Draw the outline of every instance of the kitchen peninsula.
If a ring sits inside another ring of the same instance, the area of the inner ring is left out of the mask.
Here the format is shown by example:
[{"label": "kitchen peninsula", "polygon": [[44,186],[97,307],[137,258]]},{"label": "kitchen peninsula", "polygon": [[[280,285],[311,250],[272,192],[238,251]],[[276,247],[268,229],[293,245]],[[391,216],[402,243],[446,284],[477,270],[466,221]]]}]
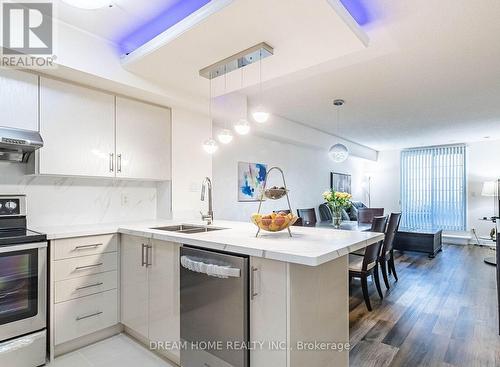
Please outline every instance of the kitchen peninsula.
[{"label": "kitchen peninsula", "polygon": [[[113,236],[119,244],[119,292],[117,326],[124,326],[125,331],[146,344],[159,341],[180,341],[179,275],[180,271],[179,256],[180,247],[186,245],[204,249],[249,256],[249,329],[250,341],[261,347],[250,350],[250,367],[279,366],[287,367],[302,366],[348,366],[348,351],[346,347],[349,341],[348,306],[348,253],[365,247],[382,239],[384,235],[379,233],[336,230],[325,228],[292,227],[293,238],[287,232],[263,233],[256,238],[256,227],[249,223],[216,220],[209,228],[214,230],[195,233],[185,233],[153,228],[175,228],[186,221],[158,221],[143,223],[55,228],[38,228],[48,234],[52,253],[58,254],[63,247],[71,247],[68,241],[76,241],[80,249],[79,254],[90,259],[91,263],[82,265],[93,272],[106,265],[106,250],[90,246],[99,242],[101,236]],[[56,355],[74,346],[76,340],[58,339],[58,319],[65,316],[55,314],[55,325]],[[107,318],[106,310],[92,321],[95,327],[87,329],[87,334],[93,334],[106,325],[97,321]],[[179,350],[167,350],[162,353],[177,364],[180,360]],[[151,306],[155,298],[160,301],[161,307]],[[144,309],[149,309],[149,315],[140,316]],[[199,222],[186,222],[192,225],[203,225]],[[53,262],[65,261],[52,257]],[[164,277],[156,276],[155,271]]]}]

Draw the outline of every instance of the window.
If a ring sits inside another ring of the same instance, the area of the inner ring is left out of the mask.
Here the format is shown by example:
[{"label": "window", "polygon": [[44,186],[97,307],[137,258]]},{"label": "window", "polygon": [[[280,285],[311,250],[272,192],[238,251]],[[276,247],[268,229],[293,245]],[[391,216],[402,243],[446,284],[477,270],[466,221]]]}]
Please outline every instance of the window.
[{"label": "window", "polygon": [[424,229],[430,229],[439,228],[445,230],[457,231],[466,229],[466,198],[465,165],[466,149],[465,145],[430,147],[405,150],[401,152],[401,195],[402,217],[401,226],[405,228]]}]

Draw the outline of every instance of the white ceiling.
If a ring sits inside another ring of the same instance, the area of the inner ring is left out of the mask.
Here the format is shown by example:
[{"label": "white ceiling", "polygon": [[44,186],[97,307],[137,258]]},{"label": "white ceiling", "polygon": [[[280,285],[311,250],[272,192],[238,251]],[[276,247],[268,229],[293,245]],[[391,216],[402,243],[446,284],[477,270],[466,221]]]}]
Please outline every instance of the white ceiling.
[{"label": "white ceiling", "polygon": [[[264,84],[266,106],[274,113],[331,133],[337,132],[332,98],[344,98],[347,102],[341,113],[340,136],[379,150],[467,141],[478,141],[488,136],[492,139],[500,139],[500,49],[498,45],[500,2],[496,0],[467,1],[447,0],[364,0],[374,21],[363,27],[370,38],[370,46],[365,49],[352,38],[346,39],[349,34],[337,18],[329,32],[324,29],[325,14],[320,14],[327,0],[315,0],[315,6],[301,12],[298,21],[285,0],[272,0],[273,7],[261,8],[256,4],[271,2],[260,0],[236,0],[233,4],[204,22],[192,32],[187,32],[167,48],[158,51],[130,67],[131,71],[165,86],[188,90],[201,95],[207,94],[206,82],[196,76],[199,69],[261,41],[269,41],[277,50],[284,41],[297,48],[298,54],[312,65],[319,64]],[[75,9],[62,4],[58,7],[60,19],[114,42],[163,10],[173,0],[150,0],[146,3],[135,0],[115,0],[116,7],[92,12]],[[312,44],[319,49],[334,49],[328,57],[331,61],[316,60],[317,53],[305,53],[300,46]],[[245,91],[255,101],[255,87]],[[262,19],[272,26],[262,27]],[[308,33],[308,25],[316,30]],[[297,33],[290,32],[296,24]],[[337,44],[330,43],[337,36]]]},{"label": "white ceiling", "polygon": [[[277,86],[270,86],[265,89],[264,99],[273,113],[333,133],[337,132],[335,109],[332,105],[333,98],[345,98],[346,104],[341,111],[340,136],[378,150],[396,149],[406,147],[477,141],[489,139],[500,139],[500,49],[498,37],[500,33],[500,2],[496,0],[466,1],[445,0],[375,0],[373,5],[379,19],[367,29],[370,40],[370,48],[325,65],[306,77],[293,78]],[[250,95],[257,99],[255,91],[249,91]]]},{"label": "white ceiling", "polygon": [[126,36],[157,16],[164,11],[182,0],[149,0],[145,1],[131,0],[110,0],[111,8],[107,7],[95,10],[85,10],[73,7],[65,3],[61,0],[52,0],[56,5],[56,17],[71,25],[96,35],[108,41],[116,44]]},{"label": "white ceiling", "polygon": [[[365,48],[364,40],[345,21],[349,16],[336,11],[327,0],[263,0],[235,0],[235,1],[160,48],[139,58],[131,53],[130,57],[132,61],[123,66],[129,71],[160,84],[197,94],[207,95],[208,81],[199,76],[199,70],[264,41],[274,48],[274,55],[262,61],[264,79],[272,79],[316,65]],[[257,69],[258,63],[246,67],[245,81],[258,79],[251,77]]]}]

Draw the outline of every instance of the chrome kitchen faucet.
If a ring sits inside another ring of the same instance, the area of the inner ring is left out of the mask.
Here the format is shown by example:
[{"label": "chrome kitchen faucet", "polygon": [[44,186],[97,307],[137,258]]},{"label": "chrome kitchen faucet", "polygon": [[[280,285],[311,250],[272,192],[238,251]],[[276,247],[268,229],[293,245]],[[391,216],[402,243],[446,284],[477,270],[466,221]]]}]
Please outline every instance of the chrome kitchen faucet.
[{"label": "chrome kitchen faucet", "polygon": [[202,183],[201,196],[201,201],[205,201],[205,191],[207,187],[208,189],[208,210],[207,214],[203,214],[202,210],[200,212],[202,220],[207,221],[208,225],[212,224],[214,218],[213,215],[213,210],[212,189],[212,183],[209,177],[205,177]]}]

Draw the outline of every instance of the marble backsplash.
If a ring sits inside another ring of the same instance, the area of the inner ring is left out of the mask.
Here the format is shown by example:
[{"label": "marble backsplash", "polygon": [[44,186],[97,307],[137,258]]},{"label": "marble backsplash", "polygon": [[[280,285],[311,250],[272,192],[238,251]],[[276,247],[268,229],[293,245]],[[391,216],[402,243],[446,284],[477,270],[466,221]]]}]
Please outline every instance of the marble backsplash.
[{"label": "marble backsplash", "polygon": [[164,183],[118,180],[102,178],[90,178],[37,176],[25,175],[26,166],[18,163],[0,162],[0,194],[26,194],[27,198],[28,226],[47,226],[98,223],[155,219],[168,217],[171,211],[170,200],[170,183]]}]

